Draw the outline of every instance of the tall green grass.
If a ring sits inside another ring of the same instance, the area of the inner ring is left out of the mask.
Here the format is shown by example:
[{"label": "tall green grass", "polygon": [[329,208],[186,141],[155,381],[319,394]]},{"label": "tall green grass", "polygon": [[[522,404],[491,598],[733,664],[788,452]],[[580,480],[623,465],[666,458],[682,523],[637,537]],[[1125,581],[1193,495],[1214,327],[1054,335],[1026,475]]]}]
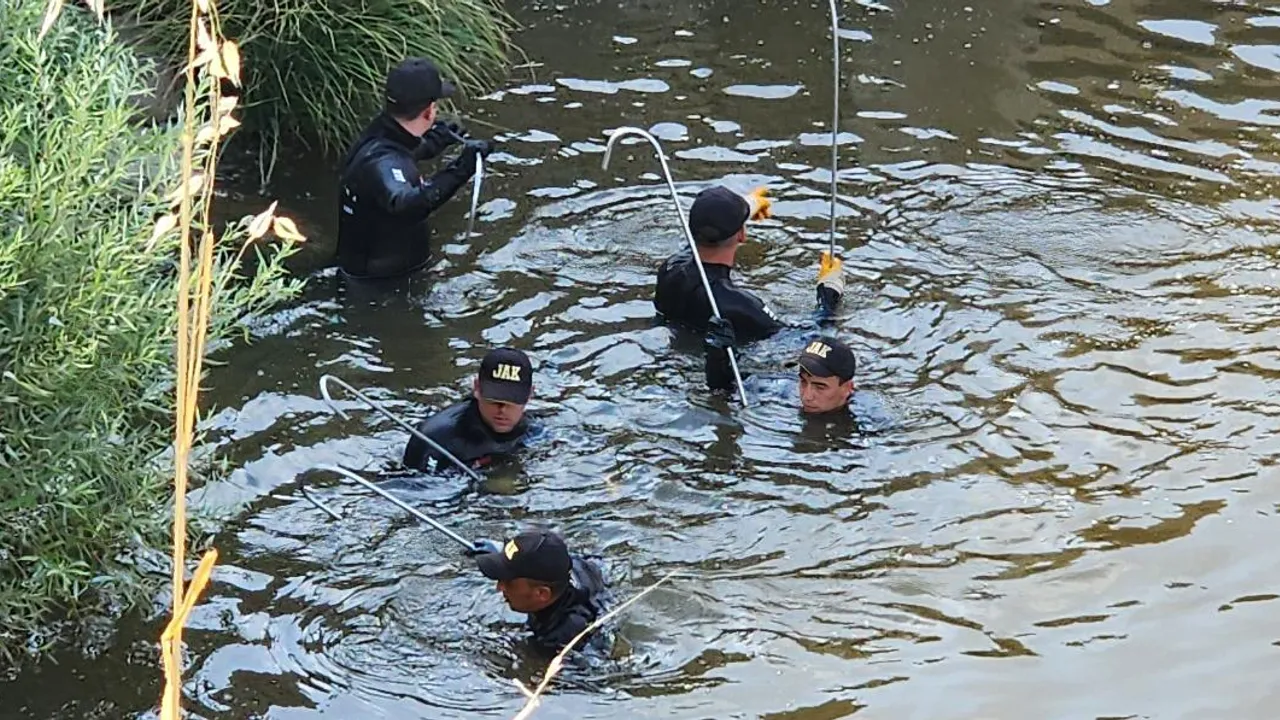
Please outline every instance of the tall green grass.
[{"label": "tall green grass", "polygon": [[[137,549],[163,546],[171,464],[165,453],[171,445],[180,235],[169,222],[166,233],[154,231],[157,219],[171,213],[180,179],[181,128],[142,123],[137,99],[150,90],[152,72],[111,31],[70,5],[42,42],[37,40],[44,2],[0,2],[0,249],[0,668],[31,640],[50,640],[51,621],[98,609],[102,602],[135,599],[150,586],[130,556]],[[285,279],[283,263],[292,248],[259,255],[254,277],[241,278],[240,243],[226,242],[214,254],[211,341],[226,340],[237,331],[236,319],[295,294],[299,284]],[[222,238],[244,238],[243,221]]]},{"label": "tall green grass", "polygon": [[[259,134],[268,149],[293,143],[331,153],[343,151],[383,101],[383,85],[387,71],[405,56],[430,57],[469,94],[483,90],[504,69],[510,47],[509,33],[514,25],[500,0],[222,0],[217,11],[223,32],[238,40],[244,60],[244,129]],[[143,44],[177,66],[185,60],[187,47],[186,0],[118,0],[109,7],[138,30]]]}]

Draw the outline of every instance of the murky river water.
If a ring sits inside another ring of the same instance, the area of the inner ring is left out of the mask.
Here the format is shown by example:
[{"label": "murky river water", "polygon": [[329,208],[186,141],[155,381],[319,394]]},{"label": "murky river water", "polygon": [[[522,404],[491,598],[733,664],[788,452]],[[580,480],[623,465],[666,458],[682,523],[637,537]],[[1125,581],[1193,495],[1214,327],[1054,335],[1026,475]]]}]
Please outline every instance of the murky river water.
[{"label": "murky river water", "polygon": [[[189,631],[189,701],[198,718],[510,718],[522,700],[512,682],[540,669],[513,651],[519,621],[454,548],[387,505],[310,468],[334,462],[372,473],[400,454],[405,434],[353,402],[344,422],[319,401],[318,377],[333,372],[411,415],[461,396],[485,347],[505,342],[530,350],[537,365],[536,409],[548,418],[552,436],[517,463],[495,467],[478,492],[451,478],[406,495],[468,535],[504,535],[526,520],[554,524],[576,544],[606,553],[624,596],[676,569],[683,575],[626,615],[617,662],[560,683],[538,717],[767,718],[1273,718],[1279,697],[1272,663],[1280,661],[1278,488],[1280,357],[1273,179],[1280,174],[1280,6],[1230,2],[846,1],[840,228],[851,282],[838,325],[860,356],[859,387],[896,419],[893,431],[863,436],[803,423],[782,397],[745,409],[703,392],[700,356],[652,321],[654,266],[681,245],[679,230],[648,150],[636,145],[600,170],[605,131],[630,123],[662,136],[684,193],[716,180],[743,190],[767,182],[779,201],[742,256],[742,277],[785,315],[807,314],[825,229],[831,71],[825,3],[630,0],[533,5],[517,11],[532,66],[470,111],[510,129],[477,225],[485,237],[463,244],[465,192],[438,216],[444,263],[400,294],[371,302],[322,274],[302,301],[254,327],[258,339],[215,375],[213,441],[235,471],[192,497],[232,521],[216,540],[225,560]],[[128,617],[92,661],[69,654],[0,688],[3,718],[142,718],[159,695],[155,618]],[[290,207],[322,246],[334,231],[329,168],[303,163],[286,171]],[[347,514],[335,523],[297,496],[304,476]],[[794,347],[747,352],[745,366],[761,371]]]}]

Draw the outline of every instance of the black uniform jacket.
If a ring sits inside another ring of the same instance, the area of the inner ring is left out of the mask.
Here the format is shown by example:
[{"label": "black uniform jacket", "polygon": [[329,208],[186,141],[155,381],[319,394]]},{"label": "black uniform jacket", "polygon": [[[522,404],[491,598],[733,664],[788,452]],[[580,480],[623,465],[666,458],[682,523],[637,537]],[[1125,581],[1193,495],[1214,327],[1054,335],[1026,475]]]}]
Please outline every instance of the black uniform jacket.
[{"label": "black uniform jacket", "polygon": [[440,135],[429,134],[431,140],[425,141],[411,134],[389,115],[384,112],[374,119],[348,152],[341,171],[337,255],[339,265],[348,276],[359,278],[388,278],[404,275],[423,267],[430,259],[428,215],[449,200],[470,177],[457,158],[440,172],[424,180],[419,173],[416,162],[439,155],[445,149]]},{"label": "black uniform jacket", "polygon": [[[536,427],[536,423],[527,415],[508,433],[497,433],[484,423],[474,398],[451,406],[419,423],[416,429],[443,447],[465,464],[472,467],[487,465],[495,456],[511,454],[523,447],[529,435]],[[406,467],[429,472],[457,467],[416,436],[411,435],[405,450],[402,462]]]},{"label": "black uniform jacket", "polygon": [[[668,258],[659,268],[654,299],[655,308],[667,321],[701,332],[706,331],[712,312],[692,252],[685,250]],[[751,292],[736,287],[730,275],[730,267],[722,264],[706,263],[704,268],[721,315],[733,326],[738,343],[745,344],[772,336],[785,326],[763,301]]]},{"label": "black uniform jacket", "polygon": [[[600,616],[606,613],[613,599],[604,579],[599,565],[591,559],[573,555],[572,585],[550,606],[537,613],[529,615],[527,624],[532,634],[531,642],[539,652],[552,656],[558,653]],[[573,649],[578,650],[590,649],[603,650],[602,644],[607,642],[608,634],[593,633],[585,638]]]}]

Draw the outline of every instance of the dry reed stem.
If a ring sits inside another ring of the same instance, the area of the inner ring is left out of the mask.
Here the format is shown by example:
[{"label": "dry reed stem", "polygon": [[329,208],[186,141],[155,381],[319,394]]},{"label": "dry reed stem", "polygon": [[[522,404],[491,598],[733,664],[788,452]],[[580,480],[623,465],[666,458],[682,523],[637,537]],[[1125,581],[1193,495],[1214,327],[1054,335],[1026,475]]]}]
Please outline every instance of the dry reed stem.
[{"label": "dry reed stem", "polygon": [[[187,523],[186,499],[190,451],[193,444],[202,370],[213,299],[216,236],[211,227],[219,139],[240,124],[231,114],[237,99],[222,97],[222,80],[241,86],[239,46],[222,36],[213,0],[191,0],[188,30],[188,61],[185,67],[185,77],[180,186],[168,197],[172,205],[178,205],[177,214],[169,213],[156,221],[148,247],[153,247],[173,230],[180,232],[177,316],[174,445],[174,508],[172,546],[172,617],[160,638],[165,680],[160,716],[162,720],[181,719],[181,653],[183,628],[218,559],[214,548],[204,555],[188,587],[184,587]],[[276,202],[254,219],[248,238],[234,258],[237,264],[250,244],[265,235],[268,225],[282,240],[299,242],[305,239],[290,218],[275,216]],[[38,36],[42,40],[60,16],[66,0],[49,0]],[[209,83],[206,99],[210,121],[197,129],[201,108],[197,101],[198,75],[202,68]],[[192,228],[199,230],[198,261],[192,273]],[[83,0],[102,22],[105,0]],[[204,148],[199,169],[196,165],[196,148]]]},{"label": "dry reed stem", "polygon": [[[198,597],[207,583],[217,559],[218,554],[215,548],[206,552],[197,568],[180,608],[171,619],[161,636],[161,642],[164,668],[166,678],[180,678],[181,645],[179,640],[181,633]],[[179,709],[167,685],[162,701],[160,717],[164,720],[177,720]]]},{"label": "dry reed stem", "polygon": [[669,573],[628,600],[596,620],[576,636],[552,659],[537,687],[532,692],[517,680],[515,684],[527,697],[526,703],[513,720],[528,720],[538,707],[540,699],[552,681],[563,667],[564,660],[582,639],[672,578],[678,575],[677,570]]},{"label": "dry reed stem", "polygon": [[[216,561],[216,550],[205,555],[188,592],[184,592],[186,533],[186,497],[189,452],[192,442],[198,390],[199,371],[204,352],[204,332],[191,333],[190,301],[191,267],[190,237],[193,217],[192,195],[201,190],[206,212],[201,219],[207,249],[203,247],[200,270],[204,276],[212,272],[212,233],[208,231],[208,209],[212,196],[212,182],[199,183],[194,168],[196,101],[196,50],[202,9],[208,6],[205,0],[192,0],[189,30],[189,62],[186,69],[185,112],[182,140],[181,185],[174,195],[180,206],[180,222],[168,215],[159,219],[152,237],[153,244],[173,229],[181,231],[177,329],[175,407],[175,456],[172,589],[173,617],[160,638],[166,682],[161,704],[161,720],[180,720],[182,628]],[[43,39],[61,14],[65,0],[50,0],[37,38]],[[197,299],[197,323],[207,325],[208,296]],[[103,15],[103,0],[84,0],[101,21]],[[203,177],[212,178],[217,153],[210,151]],[[215,123],[218,108],[214,89]],[[206,291],[208,282],[200,282],[201,291]]]},{"label": "dry reed stem", "polygon": [[184,107],[184,125],[182,137],[181,184],[178,191],[180,207],[180,260],[177,305],[177,338],[176,353],[177,379],[175,391],[175,447],[174,510],[172,541],[172,590],[173,618],[161,639],[161,651],[164,656],[165,686],[161,704],[161,720],[179,720],[181,716],[181,669],[182,625],[180,612],[185,599],[183,577],[185,568],[187,471],[196,399],[191,397],[189,388],[191,368],[189,297],[191,269],[190,237],[193,211],[192,207],[194,138],[193,130],[196,108],[195,56],[201,10],[192,2],[189,19],[189,59],[185,72]]},{"label": "dry reed stem", "polygon": [[[212,570],[216,552],[206,554],[189,587],[183,591],[186,542],[186,502],[189,456],[194,439],[198,403],[213,297],[217,237],[211,228],[219,139],[239,124],[231,114],[237,100],[222,97],[223,79],[240,86],[240,63],[238,46],[222,36],[216,5],[210,0],[191,0],[187,62],[185,68],[184,116],[181,175],[183,181],[177,193],[180,262],[177,319],[175,451],[173,550],[173,617],[161,638],[166,683],[161,705],[161,720],[177,720],[181,717],[182,633],[185,622]],[[255,220],[272,220],[278,235],[287,240],[303,240],[291,220],[274,216],[275,203]],[[203,70],[209,87],[205,100],[211,118],[204,126],[196,128],[201,107],[197,104],[198,70]],[[261,230],[252,232],[235,257],[238,263],[247,247],[265,233]],[[192,230],[200,232],[194,274],[192,264]],[[206,145],[200,168],[196,168],[195,150]],[[171,226],[174,221],[168,215],[156,224]]]}]

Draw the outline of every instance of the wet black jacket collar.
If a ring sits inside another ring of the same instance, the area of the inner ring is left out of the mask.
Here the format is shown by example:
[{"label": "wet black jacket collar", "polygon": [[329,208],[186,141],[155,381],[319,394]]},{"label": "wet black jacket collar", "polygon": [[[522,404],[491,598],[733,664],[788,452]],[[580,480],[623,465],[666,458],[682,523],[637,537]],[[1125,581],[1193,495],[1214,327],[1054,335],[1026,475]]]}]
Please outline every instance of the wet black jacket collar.
[{"label": "wet black jacket collar", "polygon": [[421,138],[412,134],[390,115],[384,111],[377,116],[371,125],[374,132],[380,136],[393,141],[411,151],[416,151],[422,142]]},{"label": "wet black jacket collar", "polygon": [[[532,428],[529,414],[525,415],[510,432],[498,433],[484,423],[476,401],[473,397],[445,409],[420,423],[416,429],[440,445],[468,466],[485,463],[494,456],[512,453],[523,445],[524,437]],[[454,465],[417,437],[410,435],[402,462],[407,467],[426,471],[450,469]]]},{"label": "wet black jacket collar", "polygon": [[551,605],[538,612],[529,615],[527,624],[532,634],[532,642],[540,650],[549,654],[558,653],[593,622],[597,614],[596,610],[591,603],[589,593],[571,584],[567,590]]},{"label": "wet black jacket collar", "polygon": [[464,169],[462,155],[425,181],[416,163],[443,150],[440,143],[427,142],[411,134],[385,111],[375,117],[347,153],[340,176],[337,259],[345,275],[356,278],[389,278],[408,274],[426,265],[430,260],[428,216],[451,198],[470,176],[471,170]]}]

